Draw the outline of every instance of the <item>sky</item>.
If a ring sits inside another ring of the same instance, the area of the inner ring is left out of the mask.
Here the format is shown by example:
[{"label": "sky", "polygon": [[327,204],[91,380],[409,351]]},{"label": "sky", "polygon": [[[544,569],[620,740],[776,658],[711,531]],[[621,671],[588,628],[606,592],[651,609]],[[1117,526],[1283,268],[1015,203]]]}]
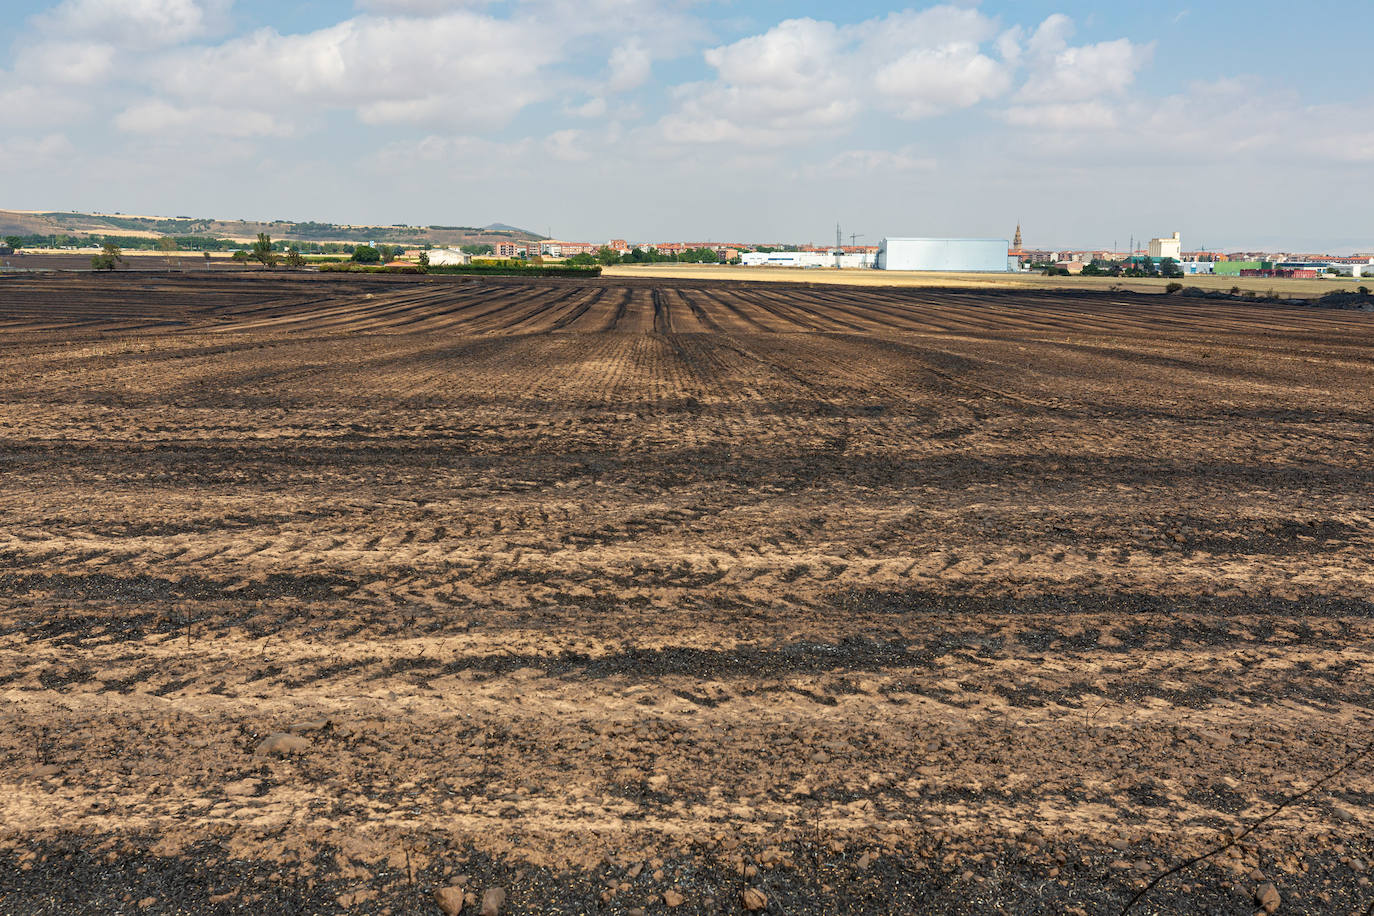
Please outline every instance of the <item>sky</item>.
[{"label": "sky", "polygon": [[1374,87],[1369,62],[1374,6],[1365,0],[1287,4],[1225,0],[1158,0],[1150,4],[1014,0],[906,6],[869,2],[691,2],[667,0],[72,0],[10,4],[0,20],[0,208],[416,225],[484,225],[499,221],[568,240],[832,242],[838,222],[846,238],[873,245],[884,236],[1007,237],[1021,223],[1027,247],[1124,249],[1130,240],[1183,232],[1185,249],[1374,252]]}]

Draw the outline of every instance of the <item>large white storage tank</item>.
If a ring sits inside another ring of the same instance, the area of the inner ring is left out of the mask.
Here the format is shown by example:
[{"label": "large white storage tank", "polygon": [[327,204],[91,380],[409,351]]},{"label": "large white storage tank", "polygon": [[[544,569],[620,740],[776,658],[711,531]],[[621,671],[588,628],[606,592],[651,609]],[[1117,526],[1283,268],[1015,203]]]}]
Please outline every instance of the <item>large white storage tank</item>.
[{"label": "large white storage tank", "polygon": [[888,270],[959,272],[1007,272],[1009,244],[1003,239],[898,238],[884,238],[879,247],[877,268]]}]

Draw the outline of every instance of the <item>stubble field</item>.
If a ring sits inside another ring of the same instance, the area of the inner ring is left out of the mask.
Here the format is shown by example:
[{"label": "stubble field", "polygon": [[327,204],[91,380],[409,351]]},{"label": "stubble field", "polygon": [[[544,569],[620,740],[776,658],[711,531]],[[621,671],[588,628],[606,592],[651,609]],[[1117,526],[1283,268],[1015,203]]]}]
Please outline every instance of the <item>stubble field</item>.
[{"label": "stubble field", "polygon": [[1157,296],[788,286],[613,278],[585,283],[388,278],[0,276],[0,913],[438,913],[434,888],[504,889],[509,913],[741,912],[746,901],[770,913],[1117,913],[1147,878],[1240,832],[1353,759],[1355,763],[1221,854],[1162,882],[1132,912],[1253,913],[1272,882],[1284,913],[1364,912],[1374,899],[1374,775],[1366,757],[1374,715],[1374,470],[1374,327],[1368,314],[1190,302]]},{"label": "stubble field", "polygon": [[[821,285],[935,288],[944,289],[1097,292],[1128,291],[1143,293],[1164,293],[1171,280],[1163,278],[1123,278],[1080,276],[1044,276],[1041,272],[997,273],[890,271],[847,269],[759,267],[679,263],[625,264],[606,268],[605,275],[620,278],[693,280],[698,282],[718,280],[756,282],[804,283]],[[1317,279],[1248,278],[1217,275],[1191,275],[1178,280],[1186,287],[1194,287],[1211,292],[1228,292],[1234,288],[1263,297],[1302,300],[1315,299],[1332,292],[1353,292],[1372,284],[1368,278],[1357,279],[1328,277]]]}]

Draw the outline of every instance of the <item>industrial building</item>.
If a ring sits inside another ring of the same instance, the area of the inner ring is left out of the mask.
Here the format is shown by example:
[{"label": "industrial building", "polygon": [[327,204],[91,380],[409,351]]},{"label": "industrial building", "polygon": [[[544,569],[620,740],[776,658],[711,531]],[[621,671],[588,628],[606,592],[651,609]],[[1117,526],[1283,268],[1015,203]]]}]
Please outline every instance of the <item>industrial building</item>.
[{"label": "industrial building", "polygon": [[1359,278],[1374,275],[1374,262],[1362,262],[1358,259],[1343,258],[1339,259],[1321,259],[1303,258],[1278,262],[1273,267],[1277,270],[1312,270],[1320,274],[1328,273],[1355,278]]},{"label": "industrial building", "polygon": [[1170,258],[1177,262],[1182,260],[1181,234],[1175,231],[1171,238],[1161,238],[1151,239],[1149,243],[1149,258],[1158,261],[1166,258]]},{"label": "industrial building", "polygon": [[1006,239],[893,238],[886,238],[880,243],[876,265],[879,269],[892,270],[941,272],[1009,272],[1009,245]]},{"label": "industrial building", "polygon": [[1228,276],[1239,277],[1245,270],[1265,270],[1272,269],[1275,264],[1271,261],[1249,260],[1231,260],[1214,264],[1214,274],[1221,276]]},{"label": "industrial building", "polygon": [[823,251],[782,251],[780,252],[745,252],[740,255],[742,266],[760,267],[761,266],[805,268],[843,268],[848,269],[871,268],[874,263],[874,255],[868,252],[839,253]]},{"label": "industrial building", "polygon": [[443,249],[435,249],[427,252],[429,264],[433,266],[455,266],[466,265],[471,262],[471,256],[461,250],[453,248],[445,248]]}]

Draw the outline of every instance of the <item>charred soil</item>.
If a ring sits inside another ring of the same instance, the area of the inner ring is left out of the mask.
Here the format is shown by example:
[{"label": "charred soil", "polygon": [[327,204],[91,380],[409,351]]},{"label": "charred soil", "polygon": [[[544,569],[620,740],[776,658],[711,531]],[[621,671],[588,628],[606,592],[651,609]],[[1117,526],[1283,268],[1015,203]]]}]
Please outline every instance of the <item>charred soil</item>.
[{"label": "charred soil", "polygon": [[[1374,327],[1368,314],[1161,297],[604,279],[592,282],[136,274],[0,276],[0,913],[438,913],[434,888],[505,889],[509,913],[743,912],[746,890],[771,913],[1116,913],[1148,878],[1246,828],[1368,746],[1374,715]],[[1162,883],[1133,912],[1252,913],[1269,881],[1289,913],[1362,912],[1374,898],[1374,767],[1362,763],[1226,851]]]}]

